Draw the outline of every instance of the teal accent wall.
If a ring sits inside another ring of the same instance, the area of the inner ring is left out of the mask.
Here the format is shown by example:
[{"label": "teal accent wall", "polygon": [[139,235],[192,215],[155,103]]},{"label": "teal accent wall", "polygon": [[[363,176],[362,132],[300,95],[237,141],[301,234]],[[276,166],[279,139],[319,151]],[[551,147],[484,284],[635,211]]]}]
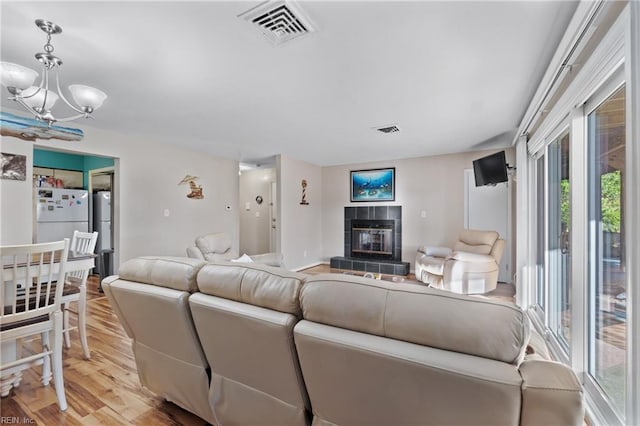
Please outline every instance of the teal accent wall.
[{"label": "teal accent wall", "polygon": [[83,171],[83,188],[88,190],[89,171],[96,169],[114,166],[114,160],[111,158],[72,154],[36,149],[34,149],[33,166],[37,167],[61,169],[79,171]]},{"label": "teal accent wall", "polygon": [[88,172],[88,171],[101,168],[110,167],[114,166],[114,161],[112,158],[108,158],[91,156],[84,156],[84,165],[83,170]]},{"label": "teal accent wall", "polygon": [[100,157],[90,156],[84,156],[83,172],[83,183],[86,190],[88,185],[89,179],[89,171],[102,168],[114,166],[114,160],[111,158]]},{"label": "teal accent wall", "polygon": [[47,168],[54,168],[78,171],[84,171],[84,156],[36,149],[34,149],[33,166]]}]

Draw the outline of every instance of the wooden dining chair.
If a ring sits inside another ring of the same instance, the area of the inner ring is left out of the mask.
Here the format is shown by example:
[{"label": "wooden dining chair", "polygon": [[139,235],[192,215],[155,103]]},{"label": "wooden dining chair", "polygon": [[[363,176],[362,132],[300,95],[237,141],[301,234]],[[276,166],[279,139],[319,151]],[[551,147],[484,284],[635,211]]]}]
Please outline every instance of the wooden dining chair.
[{"label": "wooden dining chair", "polygon": [[[81,271],[72,271],[67,274],[61,302],[62,303],[64,344],[66,348],[70,348],[70,343],[69,306],[70,302],[78,301],[78,331],[83,352],[84,359],[90,359],[90,353],[87,340],[86,331],[86,284],[89,273],[89,269]],[[98,232],[88,233],[75,230],[73,235],[70,247],[70,251],[76,254],[93,254],[98,236]]]},{"label": "wooden dining chair", "polygon": [[12,387],[19,385],[21,378],[21,371],[34,365],[43,364],[42,384],[47,386],[52,376],[60,410],[67,410],[67,404],[64,389],[62,354],[62,325],[61,298],[63,286],[56,283],[56,277],[64,277],[69,247],[69,239],[57,242],[0,247],[0,257],[2,261],[0,272],[0,306],[0,341],[4,344],[17,344],[18,339],[39,335],[42,339],[42,350],[37,353],[20,353],[16,350],[4,352],[0,365],[1,389],[2,396],[6,396]]}]

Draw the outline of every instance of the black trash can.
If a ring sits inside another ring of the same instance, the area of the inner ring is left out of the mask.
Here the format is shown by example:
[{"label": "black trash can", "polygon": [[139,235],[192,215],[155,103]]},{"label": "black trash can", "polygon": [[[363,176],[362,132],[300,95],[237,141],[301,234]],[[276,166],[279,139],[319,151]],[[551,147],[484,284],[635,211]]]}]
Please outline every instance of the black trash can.
[{"label": "black trash can", "polygon": [[100,280],[99,291],[103,291],[101,285],[102,280],[108,276],[113,275],[113,257],[114,249],[102,249],[98,254],[99,270]]}]

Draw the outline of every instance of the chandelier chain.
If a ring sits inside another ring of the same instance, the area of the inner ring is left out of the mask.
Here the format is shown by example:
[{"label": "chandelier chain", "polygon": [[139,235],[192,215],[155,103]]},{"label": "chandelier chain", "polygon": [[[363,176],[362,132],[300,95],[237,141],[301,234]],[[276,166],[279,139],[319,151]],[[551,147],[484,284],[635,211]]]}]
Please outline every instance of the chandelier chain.
[{"label": "chandelier chain", "polygon": [[47,35],[47,42],[43,47],[45,51],[46,52],[50,54],[54,51],[54,47],[51,43],[51,35],[49,32]]}]

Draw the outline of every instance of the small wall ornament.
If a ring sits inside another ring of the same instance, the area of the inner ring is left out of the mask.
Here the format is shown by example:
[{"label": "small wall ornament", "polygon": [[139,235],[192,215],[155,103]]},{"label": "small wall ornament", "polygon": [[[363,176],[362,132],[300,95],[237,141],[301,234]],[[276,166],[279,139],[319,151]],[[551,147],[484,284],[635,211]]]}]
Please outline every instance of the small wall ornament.
[{"label": "small wall ornament", "polygon": [[198,177],[189,175],[187,174],[177,185],[189,184],[191,192],[186,195],[187,198],[196,199],[203,199],[204,197],[203,193],[203,189],[201,185],[196,185],[195,180],[199,179]]},{"label": "small wall ornament", "polygon": [[306,179],[304,179],[301,181],[302,191],[302,198],[300,204],[301,205],[309,205],[309,203],[306,199],[306,191],[307,183]]}]

